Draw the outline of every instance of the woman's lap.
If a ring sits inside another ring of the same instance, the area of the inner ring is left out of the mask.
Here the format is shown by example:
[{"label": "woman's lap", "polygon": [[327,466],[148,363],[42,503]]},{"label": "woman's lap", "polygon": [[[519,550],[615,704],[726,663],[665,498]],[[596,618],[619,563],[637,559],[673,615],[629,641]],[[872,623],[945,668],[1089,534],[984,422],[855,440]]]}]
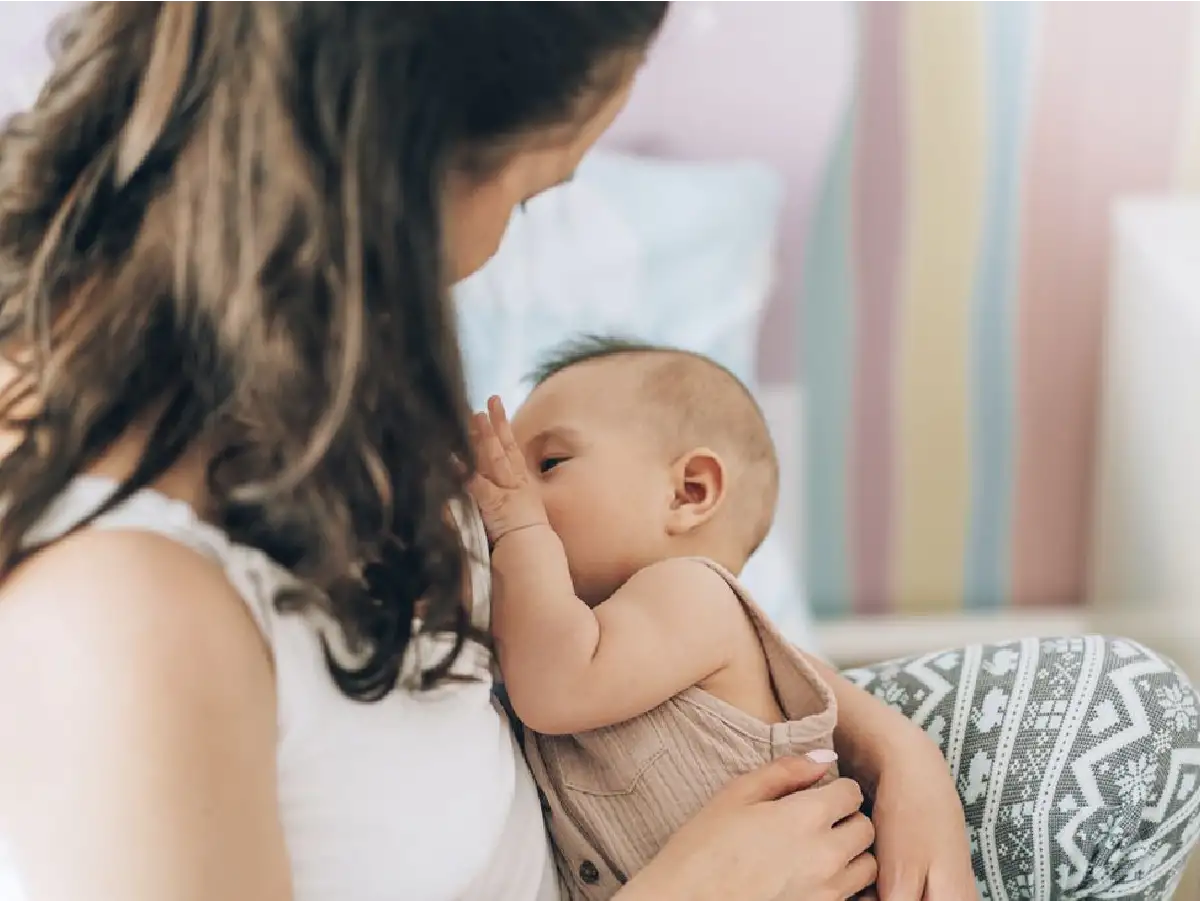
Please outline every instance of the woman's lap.
[{"label": "woman's lap", "polygon": [[1190,683],[1169,662],[1134,642],[1093,637],[1020,641],[948,651],[846,672],[847,677],[908,716],[936,740],[951,764],[967,816],[976,873],[983,901],[1048,901],[1052,899],[1100,898],[1151,901],[1167,899],[1200,832],[1200,702]]}]

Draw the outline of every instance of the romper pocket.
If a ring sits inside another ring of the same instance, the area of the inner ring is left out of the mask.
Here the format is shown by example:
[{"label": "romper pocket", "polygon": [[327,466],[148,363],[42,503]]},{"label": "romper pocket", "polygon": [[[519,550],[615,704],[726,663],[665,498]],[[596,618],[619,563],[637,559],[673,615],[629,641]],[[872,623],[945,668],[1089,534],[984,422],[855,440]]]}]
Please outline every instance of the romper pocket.
[{"label": "romper pocket", "polygon": [[639,722],[635,728],[629,723],[603,728],[572,736],[539,737],[545,759],[555,773],[556,781],[569,791],[597,797],[613,797],[633,794],[666,754],[666,746],[658,730],[649,722]]},{"label": "romper pocket", "polygon": [[[679,758],[650,715],[625,723],[572,736],[538,737],[552,781],[557,785],[565,815],[598,856],[604,860],[620,881],[642,869],[688,816],[693,805],[681,796],[680,787],[694,784],[678,771]],[[551,830],[561,824],[552,819]]]}]

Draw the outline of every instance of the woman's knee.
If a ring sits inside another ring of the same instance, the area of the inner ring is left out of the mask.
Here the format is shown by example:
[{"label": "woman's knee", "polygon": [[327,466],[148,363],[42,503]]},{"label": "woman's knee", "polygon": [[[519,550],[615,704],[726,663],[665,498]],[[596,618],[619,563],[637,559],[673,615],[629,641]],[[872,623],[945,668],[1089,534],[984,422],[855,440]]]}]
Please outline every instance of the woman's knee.
[{"label": "woman's knee", "polygon": [[1081,853],[1092,865],[1082,881],[1086,887],[1120,898],[1159,898],[1183,867],[1200,833],[1200,696],[1191,680],[1169,659],[1136,642],[1121,638],[1104,638],[1101,667],[1086,717],[1073,745],[1064,798],[1077,796],[1082,803],[1077,818],[1068,818],[1058,838],[1066,859]]},{"label": "woman's knee", "polygon": [[857,684],[916,719],[937,740],[959,774],[959,784],[982,878],[1012,882],[1010,894],[1028,892],[1028,873],[1054,898],[1069,893],[1145,900],[1163,898],[1195,842],[1200,813],[1200,698],[1191,682],[1166,658],[1135,642],[1119,638],[1078,636],[1022,640],[946,651],[861,669],[847,674]]},{"label": "woman's knee", "polygon": [[1121,699],[1131,724],[1148,739],[1150,751],[1157,757],[1165,757],[1174,752],[1200,751],[1200,694],[1194,684],[1172,660],[1137,642],[1119,637],[1104,638],[1108,690],[1100,698],[1103,705],[1106,695]]}]

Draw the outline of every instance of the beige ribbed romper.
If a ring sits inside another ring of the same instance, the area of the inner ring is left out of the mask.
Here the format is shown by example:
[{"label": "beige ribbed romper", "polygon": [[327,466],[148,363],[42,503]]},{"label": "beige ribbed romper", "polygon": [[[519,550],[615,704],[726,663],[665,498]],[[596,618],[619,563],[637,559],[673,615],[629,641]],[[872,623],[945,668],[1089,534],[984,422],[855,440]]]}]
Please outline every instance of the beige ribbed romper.
[{"label": "beige ribbed romper", "polygon": [[831,748],[837,708],[830,687],[794,647],[786,641],[731,573],[712,561],[703,561],[727,580],[759,632],[778,701],[789,721],[769,725],[694,686],[637,718],[612,726],[572,736],[547,736],[525,731],[525,747],[552,833],[565,896],[575,901],[605,901],[630,877],[654,857],[669,837],[731,779],[778,757]]}]

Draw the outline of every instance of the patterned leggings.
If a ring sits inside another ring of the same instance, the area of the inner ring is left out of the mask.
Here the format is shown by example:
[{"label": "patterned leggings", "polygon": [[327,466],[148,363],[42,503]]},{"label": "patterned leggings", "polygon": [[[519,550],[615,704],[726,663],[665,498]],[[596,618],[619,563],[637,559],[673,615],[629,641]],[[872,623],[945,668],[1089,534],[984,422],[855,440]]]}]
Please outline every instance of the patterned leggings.
[{"label": "patterned leggings", "polygon": [[848,672],[847,677],[915,721],[938,743],[949,763],[965,807],[979,892],[985,901],[1075,901],[1080,898],[1164,901],[1172,896],[1189,853],[1200,834],[1200,698],[1185,677],[1162,657],[1130,641],[1089,637],[1012,642],[937,653]]}]

